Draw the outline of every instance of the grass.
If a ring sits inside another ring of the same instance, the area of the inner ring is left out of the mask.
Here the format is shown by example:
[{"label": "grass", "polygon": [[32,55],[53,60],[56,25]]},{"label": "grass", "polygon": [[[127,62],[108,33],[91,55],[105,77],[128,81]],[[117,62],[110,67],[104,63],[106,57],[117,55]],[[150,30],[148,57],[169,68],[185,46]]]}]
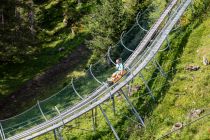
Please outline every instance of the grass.
[{"label": "grass", "polygon": [[[137,123],[129,120],[124,116],[126,115],[135,120],[135,118],[127,108],[125,102],[121,99],[116,99],[116,106],[121,114],[114,116],[111,106],[111,101],[103,104],[103,107],[121,139],[146,139],[144,140],[153,139],[157,139],[166,133],[170,131],[173,125],[178,122],[182,122],[185,124],[191,121],[188,117],[189,112],[193,109],[205,109],[205,111],[202,115],[208,113],[210,109],[210,85],[210,67],[202,65],[202,58],[204,55],[210,60],[209,47],[209,43],[210,39],[208,37],[210,33],[209,24],[210,26],[210,18],[199,24],[195,22],[191,25],[182,27],[175,32],[172,33],[170,37],[171,43],[171,49],[158,55],[157,59],[162,66],[165,72],[172,70],[168,75],[167,79],[163,78],[156,68],[150,67],[150,71],[144,71],[142,72],[147,80],[156,98],[156,102],[154,103],[149,96],[142,96],[147,92],[141,80],[137,78],[134,81],[134,85],[140,84],[143,88],[137,93],[135,93],[131,99],[138,111],[144,118],[147,127],[143,129],[139,129]],[[102,115],[98,109],[97,123],[98,125],[96,132],[92,131],[91,120],[91,112],[90,112],[71,123],[72,127],[65,127],[62,132],[65,139],[114,139],[114,136],[109,128],[106,124]],[[166,138],[167,139],[193,139],[197,140],[210,138],[209,127],[210,118],[207,117],[188,126]],[[191,65],[197,65],[201,68],[197,71],[189,71],[185,70],[185,67]],[[36,139],[48,139],[53,138],[53,135],[45,135]],[[155,79],[148,80],[152,77]]]},{"label": "grass", "polygon": [[[168,75],[168,79],[163,78],[158,71],[152,67],[150,68],[151,72],[145,70],[143,73],[153,91],[153,92],[156,97],[158,104],[154,103],[149,96],[141,96],[147,92],[144,86],[137,94],[136,94],[131,98],[139,113],[144,116],[145,122],[147,126],[145,132],[144,129],[139,129],[137,123],[127,119],[125,115],[126,115],[135,120],[135,118],[128,109],[125,109],[126,103],[121,99],[117,99],[116,105],[119,115],[114,116],[111,106],[111,102],[109,101],[102,105],[121,138],[122,139],[155,139],[159,137],[170,130],[173,124],[177,122],[188,122],[185,115],[188,114],[191,109],[209,107],[210,98],[208,98],[210,78],[209,73],[210,71],[209,66],[203,66],[201,61],[203,55],[207,56],[210,60],[208,51],[209,49],[209,41],[208,36],[210,33],[208,26],[210,24],[210,20],[207,20],[197,27],[193,26],[192,30],[186,27],[181,29],[170,36],[171,42],[171,50],[169,50],[165,53],[161,53],[157,58],[162,66],[165,72],[175,68],[173,73]],[[100,112],[98,109],[97,124],[97,129],[94,133],[91,128],[91,112],[84,115],[70,123],[63,130],[63,132],[65,139],[114,139],[114,137]],[[205,130],[208,129],[209,123],[206,123],[208,119],[203,120],[203,121],[193,124],[183,131],[177,134],[172,135],[169,139],[199,139],[204,138],[208,139],[209,135]],[[193,72],[189,72],[184,69],[188,65],[200,65],[201,67],[199,71]],[[48,135],[44,135],[36,139],[52,139],[53,137],[52,132]],[[143,82],[137,78],[134,82],[134,84],[143,85]],[[80,75],[84,73],[75,72],[76,75]],[[55,46],[61,43],[57,42]],[[152,77],[155,79],[148,80]],[[172,62],[178,58],[179,60]],[[47,48],[45,52],[48,52]],[[165,85],[169,83],[169,86]],[[202,123],[202,126],[198,125]]]},{"label": "grass", "polygon": [[[165,96],[160,98],[159,103],[154,109],[147,120],[146,119],[147,126],[146,130],[141,138],[142,139],[155,139],[159,138],[164,134],[171,130],[172,126],[177,122],[182,122],[186,123],[190,121],[187,116],[192,109],[196,109],[203,108],[208,111],[210,104],[210,100],[209,96],[210,90],[209,86],[210,82],[210,67],[202,65],[202,56],[207,56],[209,60],[210,58],[208,50],[210,48],[208,47],[210,39],[207,38],[210,33],[209,26],[210,22],[210,18],[200,25],[192,30],[192,32],[187,40],[187,44],[184,48],[179,61],[176,66],[177,71],[174,77],[170,82],[170,86],[167,90]],[[165,139],[210,139],[209,126],[209,116],[203,120],[185,128],[180,132],[176,133],[170,136]],[[185,70],[185,67],[191,65],[197,65],[201,67],[200,70],[191,72]],[[140,135],[136,133],[129,138],[134,139],[140,138]]]}]

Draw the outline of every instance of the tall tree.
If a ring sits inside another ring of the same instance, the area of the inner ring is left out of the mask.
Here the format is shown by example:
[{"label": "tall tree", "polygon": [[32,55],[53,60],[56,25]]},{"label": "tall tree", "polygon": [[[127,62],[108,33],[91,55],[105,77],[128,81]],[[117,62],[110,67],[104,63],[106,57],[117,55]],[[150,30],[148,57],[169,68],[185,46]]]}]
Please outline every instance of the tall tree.
[{"label": "tall tree", "polygon": [[0,48],[1,46],[0,53],[0,62],[3,63],[11,63],[22,62],[27,54],[32,51],[32,46],[34,46],[33,42],[34,28],[34,14],[31,3],[33,1],[12,0],[3,0],[1,3],[0,7],[1,11],[1,16],[0,37]]},{"label": "tall tree", "polygon": [[[95,2],[99,3],[101,4],[95,4],[97,5],[90,16],[86,19],[88,22],[88,29],[89,29],[91,33],[91,37],[87,42],[88,46],[93,50],[93,55],[90,61],[94,61],[96,59],[102,54],[103,54],[107,51],[107,47],[114,44],[119,38],[120,35],[122,31],[123,30],[127,27],[128,21],[130,18],[124,7],[122,0],[99,0]],[[134,13],[130,14],[131,15]]]}]

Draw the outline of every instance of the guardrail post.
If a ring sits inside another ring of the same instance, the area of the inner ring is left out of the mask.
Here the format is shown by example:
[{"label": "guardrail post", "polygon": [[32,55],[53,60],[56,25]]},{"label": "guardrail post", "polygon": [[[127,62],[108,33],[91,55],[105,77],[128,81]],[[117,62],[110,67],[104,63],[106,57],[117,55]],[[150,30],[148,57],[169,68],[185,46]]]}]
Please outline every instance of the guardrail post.
[{"label": "guardrail post", "polygon": [[147,83],[142,73],[140,72],[139,71],[139,75],[143,81],[146,87],[149,92],[150,95],[153,99],[155,102],[155,99],[152,92]]},{"label": "guardrail post", "polygon": [[39,109],[41,113],[45,120],[46,122],[47,120],[47,119],[43,112],[39,103],[39,99],[37,102],[37,104]]},{"label": "guardrail post", "polygon": [[140,122],[142,125],[142,126],[146,127],[145,126],[144,122],[135,108],[132,104],[128,97],[121,88],[121,91],[126,101],[129,105],[133,111],[132,111],[136,117]]},{"label": "guardrail post", "polygon": [[117,140],[121,140],[120,139],[117,133],[109,120],[105,112],[102,108],[100,104],[99,107],[107,123],[111,129],[114,134],[114,135]]},{"label": "guardrail post", "polygon": [[7,139],[5,137],[5,136],[3,128],[1,122],[0,123],[0,135],[2,139],[3,140]]}]

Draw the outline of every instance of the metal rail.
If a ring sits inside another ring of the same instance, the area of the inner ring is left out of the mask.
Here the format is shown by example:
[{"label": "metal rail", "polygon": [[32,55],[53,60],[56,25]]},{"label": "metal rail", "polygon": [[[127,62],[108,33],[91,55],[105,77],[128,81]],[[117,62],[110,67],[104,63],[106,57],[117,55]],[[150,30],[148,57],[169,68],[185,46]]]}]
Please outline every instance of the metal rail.
[{"label": "metal rail", "polygon": [[[26,139],[30,139],[45,133],[54,129],[62,126],[62,125],[67,123],[96,107],[108,99],[109,99],[111,93],[112,96],[129,82],[152,60],[155,55],[159,50],[163,42],[170,32],[175,24],[184,12],[189,4],[190,4],[191,0],[186,0],[186,1],[181,7],[174,15],[171,19],[163,28],[160,34],[156,37],[156,41],[155,41],[151,44],[151,48],[150,50],[149,48],[147,52],[144,52],[148,55],[145,55],[143,60],[139,60],[131,69],[133,74],[126,77],[125,80],[120,83],[117,83],[117,85],[112,86],[113,88],[109,93],[109,90],[103,87],[99,88],[87,98],[83,100],[74,106],[60,113],[60,115],[53,118],[43,123],[25,131],[15,135],[9,138],[6,140],[22,139],[22,138]],[[173,0],[172,2],[155,25],[151,29],[148,34],[141,43],[127,62],[127,65],[133,61],[142,50],[142,48],[140,49],[138,48],[142,46],[145,47],[150,40],[151,40],[152,36],[158,28],[163,20],[167,15],[167,14],[172,8],[175,4],[177,0]],[[61,121],[59,116],[62,116],[62,121]]]}]

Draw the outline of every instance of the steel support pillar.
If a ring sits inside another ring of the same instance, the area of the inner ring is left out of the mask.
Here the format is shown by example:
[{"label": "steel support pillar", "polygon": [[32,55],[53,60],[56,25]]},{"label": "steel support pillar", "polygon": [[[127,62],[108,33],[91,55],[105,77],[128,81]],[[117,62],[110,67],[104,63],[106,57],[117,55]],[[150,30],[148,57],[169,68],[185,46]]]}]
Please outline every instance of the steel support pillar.
[{"label": "steel support pillar", "polygon": [[111,90],[106,83],[103,83],[107,88],[109,91],[111,101],[112,99],[112,104],[113,110],[112,108],[114,115],[116,115],[115,103],[114,96],[115,95],[111,95]]},{"label": "steel support pillar", "polygon": [[3,140],[7,139],[5,137],[5,136],[3,128],[1,122],[0,123],[0,135],[2,139]]},{"label": "steel support pillar", "polygon": [[112,101],[112,105],[114,114],[115,116],[116,114],[115,101],[115,99],[114,95],[111,96]]},{"label": "steel support pillar", "polygon": [[54,128],[53,132],[54,136],[54,140],[57,140],[56,128],[55,130]]},{"label": "steel support pillar", "polygon": [[[95,132],[96,128],[96,118],[97,108],[95,108],[95,116],[94,113],[94,109],[91,110],[92,114],[92,123],[93,129]],[[84,99],[77,91],[74,85],[73,79],[72,78],[71,83],[72,87],[77,96],[82,100]],[[91,71],[91,73],[92,73],[92,72]]]},{"label": "steel support pillar", "polygon": [[58,140],[64,140],[62,134],[62,130],[63,128],[61,126],[60,129],[59,127],[57,131],[58,133]]},{"label": "steel support pillar", "polygon": [[92,122],[93,130],[96,131],[96,113],[95,115],[96,111],[96,109],[94,113],[94,109],[91,110],[92,114]]},{"label": "steel support pillar", "polygon": [[142,125],[143,126],[145,127],[144,121],[143,120],[140,116],[136,109],[135,108],[132,104],[128,97],[121,88],[121,91],[126,101],[129,105],[131,107],[132,111],[137,119],[138,121],[139,119],[139,121]]},{"label": "steel support pillar", "polygon": [[53,130],[54,138],[56,140],[64,140],[62,136],[61,131],[62,128],[57,128]]},{"label": "steel support pillar", "polygon": [[131,96],[132,92],[132,90],[133,78],[130,83],[129,81],[128,88],[128,96]]},{"label": "steel support pillar", "polygon": [[63,125],[64,127],[65,125],[65,124],[62,117],[60,112],[58,108],[55,106],[56,111],[57,111],[61,121],[62,121]]},{"label": "steel support pillar", "polygon": [[142,73],[140,71],[139,74],[143,81],[146,87],[149,92],[150,95],[153,99],[155,102],[155,99],[152,92],[147,83]]},{"label": "steel support pillar", "polygon": [[114,135],[117,140],[121,140],[120,139],[117,133],[109,120],[105,112],[102,108],[100,104],[99,107],[107,123],[111,129],[114,134]]},{"label": "steel support pillar", "polygon": [[162,68],[158,62],[157,60],[153,60],[153,63],[155,66],[159,71],[163,77],[166,77],[166,75]]}]

